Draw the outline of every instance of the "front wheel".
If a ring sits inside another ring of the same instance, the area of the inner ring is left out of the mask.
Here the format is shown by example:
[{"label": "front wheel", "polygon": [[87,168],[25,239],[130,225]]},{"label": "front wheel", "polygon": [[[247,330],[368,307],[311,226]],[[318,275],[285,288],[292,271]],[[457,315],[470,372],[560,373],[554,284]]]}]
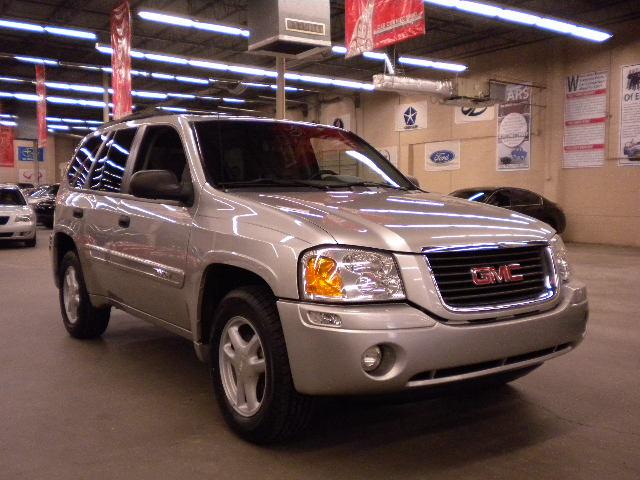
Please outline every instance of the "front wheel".
[{"label": "front wheel", "polygon": [[312,399],[297,392],[293,385],[284,337],[273,296],[266,288],[256,286],[240,288],[229,293],[221,302],[216,312],[211,342],[211,363],[214,391],[225,420],[235,432],[248,441],[263,444],[286,440],[303,430],[311,417]]},{"label": "front wheel", "polygon": [[97,308],[92,305],[87,291],[78,256],[73,250],[66,253],[62,260],[59,271],[60,279],[59,299],[64,326],[70,335],[75,338],[84,339],[96,338],[102,335],[108,326],[110,315],[110,307]]}]

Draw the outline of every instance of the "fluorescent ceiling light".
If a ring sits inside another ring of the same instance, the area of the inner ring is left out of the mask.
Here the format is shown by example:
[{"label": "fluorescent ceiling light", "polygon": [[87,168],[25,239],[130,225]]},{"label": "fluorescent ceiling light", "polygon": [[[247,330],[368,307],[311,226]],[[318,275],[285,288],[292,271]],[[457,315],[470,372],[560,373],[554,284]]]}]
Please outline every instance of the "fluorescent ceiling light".
[{"label": "fluorescent ceiling light", "polygon": [[[422,58],[410,57],[400,57],[399,62],[417,67],[459,72],[465,71],[468,67],[466,65],[449,62],[436,61]],[[394,68],[390,59],[386,53],[378,52],[363,52],[362,57],[369,59],[383,61],[386,63],[389,73],[394,74]],[[342,55],[347,53],[346,47],[340,46],[332,46],[332,52]]]},{"label": "fluorescent ceiling light", "polygon": [[14,58],[15,59],[22,62],[28,63],[39,64],[43,64],[52,66],[56,66],[58,65],[58,61],[51,60],[34,57],[16,55]]},{"label": "fluorescent ceiling light", "polygon": [[598,42],[602,42],[611,38],[612,34],[599,30],[576,24],[566,21],[559,20],[542,15],[484,3],[475,1],[459,0],[424,0],[425,3],[435,5],[446,8],[450,8],[470,13],[503,20],[516,23],[527,25],[554,32]]},{"label": "fluorescent ceiling light", "polygon": [[47,33],[51,35],[82,39],[95,41],[97,37],[94,33],[86,31],[64,28],[53,26],[45,26],[29,23],[4,19],[0,19],[0,28],[12,29],[40,33]]},{"label": "fluorescent ceiling light", "polygon": [[63,123],[68,123],[77,124],[81,123],[95,125],[100,125],[104,122],[95,120],[89,120],[69,118],[51,117],[46,117],[48,122]]},{"label": "fluorescent ceiling light", "polygon": [[0,112],[0,118],[7,119],[14,119],[19,118],[15,115],[9,114],[1,114]]},{"label": "fluorescent ceiling light", "polygon": [[17,124],[15,121],[9,120],[0,120],[0,125],[4,126],[13,127],[17,126]]},{"label": "fluorescent ceiling light", "polygon": [[[203,69],[228,72],[243,75],[262,77],[277,78],[277,72],[273,70],[263,69],[257,67],[233,64],[229,64],[201,59],[197,59],[138,51],[146,60],[161,62],[177,63]],[[289,72],[285,74],[285,78],[290,80],[306,82],[321,85],[330,85],[348,88],[371,91],[375,87],[370,83],[360,82],[354,80],[324,77],[312,75],[299,74],[294,72]],[[96,47],[101,53],[110,54],[109,48],[101,45],[97,43]]]},{"label": "fluorescent ceiling light", "polygon": [[175,26],[190,28],[194,28],[200,30],[235,36],[249,37],[250,33],[248,30],[231,26],[200,21],[176,15],[159,13],[160,12],[145,11],[141,11],[137,13],[143,19]]}]

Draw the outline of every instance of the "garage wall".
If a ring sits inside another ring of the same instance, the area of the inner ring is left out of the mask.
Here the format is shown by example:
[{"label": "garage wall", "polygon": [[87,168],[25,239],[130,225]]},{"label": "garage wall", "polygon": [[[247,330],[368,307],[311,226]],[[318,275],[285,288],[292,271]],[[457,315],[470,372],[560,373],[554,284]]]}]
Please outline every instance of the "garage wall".
[{"label": "garage wall", "polygon": [[[543,194],[563,207],[568,219],[567,240],[582,242],[640,246],[640,172],[640,167],[621,167],[617,165],[620,105],[621,66],[629,64],[640,64],[640,42],[631,25],[620,28],[614,40],[607,45],[593,45],[560,38],[469,60],[472,76],[506,81],[531,83],[542,88],[533,89],[532,162],[530,171],[496,172],[496,145],[497,121],[455,125],[454,108],[440,104],[437,99],[423,96],[403,96],[381,93],[363,94],[356,109],[352,97],[322,105],[317,116],[324,124],[347,112],[356,119],[351,128],[376,147],[399,146],[399,165],[402,170],[417,177],[425,189],[444,194],[463,187],[501,185],[525,187]],[[565,76],[601,70],[609,71],[609,115],[607,160],[602,168],[562,169]],[[461,139],[461,169],[455,171],[425,172],[425,143]],[[395,133],[395,108],[397,104],[426,99],[430,101],[428,129]],[[308,119],[313,121],[314,112],[310,112]]]}]

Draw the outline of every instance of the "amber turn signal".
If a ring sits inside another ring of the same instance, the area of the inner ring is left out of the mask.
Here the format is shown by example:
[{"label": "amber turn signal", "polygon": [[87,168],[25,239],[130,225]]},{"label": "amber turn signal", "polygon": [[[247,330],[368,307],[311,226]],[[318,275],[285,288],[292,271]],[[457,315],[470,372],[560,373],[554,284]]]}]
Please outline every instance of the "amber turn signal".
[{"label": "amber turn signal", "polygon": [[343,283],[338,270],[338,266],[336,261],[330,258],[321,256],[312,256],[307,261],[305,272],[305,294],[324,297],[343,298]]}]

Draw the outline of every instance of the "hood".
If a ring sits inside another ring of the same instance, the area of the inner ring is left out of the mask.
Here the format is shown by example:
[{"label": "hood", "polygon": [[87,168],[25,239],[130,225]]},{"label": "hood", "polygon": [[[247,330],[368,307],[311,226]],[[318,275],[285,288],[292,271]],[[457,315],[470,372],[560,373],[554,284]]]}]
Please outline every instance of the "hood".
[{"label": "hood", "polygon": [[25,214],[32,213],[31,207],[24,205],[4,205],[0,204],[0,216],[4,216],[16,214],[21,214],[19,213]]},{"label": "hood", "polygon": [[504,209],[447,196],[422,192],[402,192],[370,189],[355,191],[348,190],[274,193],[270,192],[236,192],[237,196],[286,213],[300,220],[312,223],[329,233],[339,244],[361,246],[400,252],[420,252],[426,247],[466,246],[499,243],[547,241],[553,237],[554,231],[545,224],[535,219]]}]

